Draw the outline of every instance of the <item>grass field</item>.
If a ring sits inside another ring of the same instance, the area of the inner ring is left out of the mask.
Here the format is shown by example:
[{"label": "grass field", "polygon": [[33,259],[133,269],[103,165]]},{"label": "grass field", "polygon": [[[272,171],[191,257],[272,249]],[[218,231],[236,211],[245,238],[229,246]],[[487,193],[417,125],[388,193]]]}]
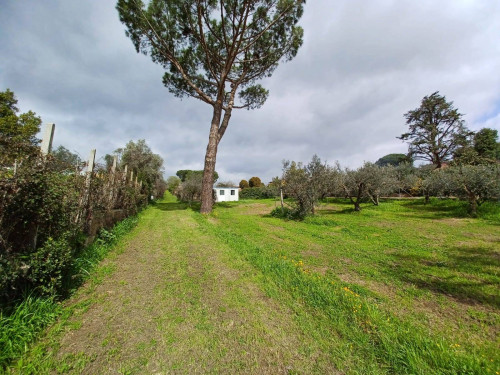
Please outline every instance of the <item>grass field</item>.
[{"label": "grass field", "polygon": [[168,197],[141,214],[138,225],[98,269],[94,277],[65,305],[62,317],[8,372],[15,373],[170,373],[407,374],[496,374],[500,372],[499,340],[500,320],[500,208],[494,205],[483,207],[480,219],[469,219],[461,202],[435,200],[428,206],[417,200],[382,202],[379,207],[366,205],[361,212],[354,212],[347,202],[335,199],[321,206],[318,215],[300,222],[271,218],[268,213],[277,205],[273,200],[249,201],[219,204],[211,215],[205,217]]}]

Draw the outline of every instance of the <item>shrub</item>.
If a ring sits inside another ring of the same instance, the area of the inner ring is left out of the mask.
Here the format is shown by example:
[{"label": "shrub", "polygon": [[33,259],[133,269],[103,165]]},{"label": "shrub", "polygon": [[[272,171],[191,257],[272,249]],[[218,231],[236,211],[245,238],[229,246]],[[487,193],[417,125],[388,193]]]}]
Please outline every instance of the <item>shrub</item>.
[{"label": "shrub", "polygon": [[240,199],[263,199],[274,198],[276,195],[276,189],[270,188],[263,186],[261,187],[252,187],[244,189],[241,190],[239,195]]},{"label": "shrub", "polygon": [[63,284],[63,279],[70,268],[72,263],[72,249],[67,239],[63,237],[57,240],[50,238],[46,241],[44,245],[31,255],[29,262],[29,270],[28,279],[37,290],[43,295],[56,295],[61,292]]},{"label": "shrub", "polygon": [[292,220],[300,220],[304,218],[300,211],[296,209],[292,209],[288,207],[276,207],[276,208],[272,210],[270,214],[272,217],[285,219]]}]

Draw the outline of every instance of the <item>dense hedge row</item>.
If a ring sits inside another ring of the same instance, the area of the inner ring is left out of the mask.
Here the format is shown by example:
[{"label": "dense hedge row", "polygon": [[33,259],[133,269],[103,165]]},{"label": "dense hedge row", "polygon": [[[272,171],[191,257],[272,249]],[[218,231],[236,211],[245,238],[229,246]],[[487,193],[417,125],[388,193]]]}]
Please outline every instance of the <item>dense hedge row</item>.
[{"label": "dense hedge row", "polygon": [[279,191],[272,187],[260,186],[262,187],[251,187],[240,190],[239,197],[241,199],[260,199],[273,198],[279,195]]},{"label": "dense hedge row", "polygon": [[130,182],[122,172],[110,173],[102,169],[90,175],[82,172],[84,166],[66,164],[50,155],[44,156],[38,153],[33,153],[17,164],[15,172],[12,168],[0,169],[0,305],[3,306],[29,292],[41,295],[58,295],[62,293],[63,281],[74,259],[82,249],[87,236],[97,229],[96,215],[118,209],[124,211],[123,217],[135,213],[140,206],[146,203],[146,196],[141,193],[140,185]]}]

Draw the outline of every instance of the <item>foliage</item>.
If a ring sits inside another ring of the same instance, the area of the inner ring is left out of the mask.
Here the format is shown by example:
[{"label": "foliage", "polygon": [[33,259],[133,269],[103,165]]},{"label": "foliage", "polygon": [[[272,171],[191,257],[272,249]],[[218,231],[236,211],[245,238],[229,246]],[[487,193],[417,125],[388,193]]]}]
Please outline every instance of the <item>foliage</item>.
[{"label": "foliage", "polygon": [[307,215],[315,213],[315,207],[318,203],[320,199],[324,197],[329,190],[335,171],[328,167],[326,163],[322,163],[320,158],[315,154],[311,161],[306,165],[299,163],[287,161],[283,161],[283,175],[282,177],[284,193],[289,197],[294,199],[290,203],[293,207],[295,216],[303,218]]},{"label": "foliage", "polygon": [[500,159],[500,143],[497,142],[498,134],[497,130],[488,128],[484,128],[473,134],[468,143],[456,150],[453,162],[456,165],[484,165],[497,163]]},{"label": "foliage", "polygon": [[292,220],[299,220],[304,218],[300,216],[297,211],[292,209],[289,207],[283,206],[285,207],[277,207],[273,209],[270,213],[270,216],[277,218]]},{"label": "foliage", "polygon": [[81,167],[82,161],[78,154],[73,153],[64,147],[65,146],[60,145],[59,147],[51,152],[52,156],[57,160],[58,160],[61,165],[61,169],[65,170],[71,168],[78,169]]},{"label": "foliage", "polygon": [[241,190],[239,194],[239,198],[242,199],[264,199],[273,198],[277,196],[276,191],[275,189],[269,187],[263,186],[259,187],[249,187]]},{"label": "foliage", "polygon": [[419,194],[415,189],[418,185],[420,181],[416,174],[416,167],[409,163],[402,163],[394,167],[394,177],[395,181],[394,192],[398,192],[400,194],[405,194],[411,196]]},{"label": "foliage", "polygon": [[236,184],[234,182],[230,181],[221,181],[216,184],[216,187],[236,187]]},{"label": "foliage", "polygon": [[[41,259],[36,256],[38,249],[42,255],[44,243],[50,238],[59,239],[64,235],[69,242],[73,242],[77,240],[80,228],[75,221],[75,215],[78,210],[79,200],[79,189],[82,185],[83,179],[80,175],[61,173],[59,162],[52,157],[44,158],[37,156],[25,160],[18,168],[16,176],[0,179],[0,258],[5,267],[1,267],[0,302],[19,295],[24,288],[31,286],[40,286],[40,290],[45,292],[39,281],[51,279],[44,278],[38,274],[37,266],[32,267],[31,262],[37,262]],[[53,286],[46,285],[49,290]],[[60,262],[64,263],[63,255]]]},{"label": "foliage", "polygon": [[271,76],[281,60],[292,60],[302,43],[303,30],[297,24],[303,12],[303,2],[292,0],[272,1],[260,0],[243,3],[237,0],[221,1],[193,0],[185,1],[175,0],[171,1],[153,0],[146,4],[138,0],[118,0],[117,5],[120,20],[127,28],[126,34],[130,37],[137,51],[151,56],[152,60],[166,68],[163,83],[171,93],[178,97],[193,97],[211,105],[213,110],[209,139],[205,159],[201,212],[210,213],[213,203],[212,192],[214,172],[218,145],[227,128],[233,109],[240,108],[254,109],[263,105],[269,92],[255,81]]},{"label": "foliage", "polygon": [[261,187],[263,184],[260,178],[255,176],[253,177],[251,177],[248,182],[249,186],[249,187],[253,188],[254,187]]},{"label": "foliage", "polygon": [[58,295],[61,289],[61,284],[72,256],[82,246],[82,233],[91,234],[95,230],[94,217],[98,212],[105,213],[114,208],[122,210],[128,214],[135,213],[140,205],[144,203],[137,188],[132,185],[121,175],[96,174],[89,180],[71,165],[64,169],[60,161],[51,155],[44,157],[37,155],[24,160],[18,167],[16,175],[0,179],[0,262],[2,266],[0,270],[0,304],[18,298],[26,290],[35,290],[37,294],[45,295],[49,294]]},{"label": "foliage", "polygon": [[141,139],[136,142],[132,141],[129,141],[122,152],[120,164],[123,171],[126,164],[129,171],[133,171],[138,180],[142,181],[146,196],[154,195],[159,196],[163,195],[155,190],[158,182],[163,182],[163,160],[158,154],[154,154],[150,148],[146,143],[144,139]]},{"label": "foliage", "polygon": [[409,127],[409,132],[403,134],[398,138],[409,143],[409,154],[412,158],[426,160],[440,168],[444,162],[448,161],[457,149],[461,146],[465,145],[471,133],[466,128],[462,119],[463,115],[453,106],[453,102],[447,102],[444,96],[439,95],[438,91],[429,96],[425,96],[422,100],[420,107],[410,111],[405,114],[406,122]]},{"label": "foliage", "polygon": [[184,181],[182,182],[177,190],[177,197],[180,201],[191,203],[200,199],[202,187],[202,181],[203,177],[202,173],[188,173],[186,176]]},{"label": "foliage", "polygon": [[[176,176],[180,178],[181,182],[183,182],[191,175],[195,174],[203,176],[203,170],[179,170],[176,172]],[[214,182],[216,182],[218,180],[219,176],[216,170],[215,172],[214,170],[213,177]]]},{"label": "foliage", "polygon": [[175,192],[181,183],[181,179],[179,177],[175,176],[169,176],[166,181],[167,190],[172,194],[175,194]]},{"label": "foliage", "polygon": [[389,165],[381,167],[371,163],[366,163],[363,167],[359,169],[359,173],[363,175],[366,185],[366,194],[375,206],[379,205],[379,198],[382,196],[388,196],[396,190],[397,182],[395,168]]},{"label": "foliage", "polygon": [[[11,361],[21,354],[26,351],[27,345],[34,340],[43,329],[54,321],[63,311],[62,307],[53,296],[47,297],[38,297],[34,294],[30,294],[17,304],[12,300],[10,305],[0,309],[0,362],[0,371]],[[138,221],[137,217],[130,217],[118,223],[109,231],[102,230],[97,240],[89,246],[76,253],[70,260],[64,262],[65,279],[58,277],[62,274],[56,266],[49,271],[58,278],[57,288],[66,295],[73,289],[81,285],[92,273],[98,264],[113,248],[119,239],[131,231]],[[42,260],[47,257],[52,257],[54,251],[64,259],[65,246],[62,241],[51,240],[45,247],[45,256],[36,255]],[[47,276],[47,272],[54,263],[52,259],[49,265],[39,261],[39,274]],[[51,282],[41,284],[44,290]]]},{"label": "foliage", "polygon": [[498,131],[494,129],[487,128],[483,128],[474,134],[473,141],[474,150],[476,151],[479,157],[488,162],[500,161],[500,142],[498,142]]},{"label": "foliage", "polygon": [[53,298],[42,298],[29,295],[11,313],[7,314],[0,312],[0,327],[3,327],[0,331],[0,372],[11,361],[22,353],[26,351],[27,344],[34,340],[40,331],[55,320],[59,314],[61,309],[59,305],[55,303]]},{"label": "foliage", "polygon": [[18,101],[13,92],[8,89],[0,94],[0,168],[5,167],[10,167],[16,162],[21,163],[23,158],[28,157],[37,152],[36,146],[40,142],[35,138],[40,129],[41,120],[34,112],[30,111],[18,115],[19,110],[16,105]]},{"label": "foliage", "polygon": [[243,189],[251,187],[249,186],[249,182],[248,181],[243,179],[243,180],[240,181],[239,186],[242,190]]},{"label": "foliage", "polygon": [[382,167],[391,165],[392,166],[397,166],[401,164],[412,164],[413,162],[409,156],[404,154],[392,153],[394,154],[389,154],[382,157],[378,159],[375,163],[378,166]]},{"label": "foliage", "polygon": [[469,213],[473,216],[477,216],[477,207],[487,200],[496,200],[500,199],[500,167],[497,165],[479,165],[475,166],[469,165],[465,165],[446,169],[442,173],[441,179],[444,183],[449,182],[449,186],[446,186],[450,193],[468,201],[469,205]]}]

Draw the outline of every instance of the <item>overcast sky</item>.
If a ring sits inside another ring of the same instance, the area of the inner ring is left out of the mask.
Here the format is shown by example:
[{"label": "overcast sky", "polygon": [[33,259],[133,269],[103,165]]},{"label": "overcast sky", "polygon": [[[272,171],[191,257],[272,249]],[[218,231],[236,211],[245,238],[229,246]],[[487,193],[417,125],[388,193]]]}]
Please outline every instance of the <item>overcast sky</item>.
[{"label": "overcast sky", "polygon": [[[408,149],[397,137],[407,130],[403,114],[419,106],[423,97],[438,90],[459,109],[471,130],[488,127],[500,130],[500,1],[496,0],[308,0],[301,23],[305,32],[304,43],[295,59],[279,66],[273,76],[261,83],[270,90],[269,99],[260,110],[237,110],[219,147],[216,169],[221,179],[237,182],[257,175],[267,183],[271,177],[281,174],[281,160],[309,161],[314,153],[331,163],[338,159],[343,166],[356,167],[390,153],[404,153]],[[0,0],[0,91],[10,88],[18,98],[21,111],[33,110],[46,122],[56,123],[55,146],[62,145],[86,159],[90,149],[96,148],[98,159],[131,140],[145,139],[148,145],[165,160],[165,176],[173,175],[179,169],[202,169],[208,137],[211,107],[194,99],[177,99],[162,86],[162,69],[147,57],[136,53],[118,18],[114,0]]]}]

